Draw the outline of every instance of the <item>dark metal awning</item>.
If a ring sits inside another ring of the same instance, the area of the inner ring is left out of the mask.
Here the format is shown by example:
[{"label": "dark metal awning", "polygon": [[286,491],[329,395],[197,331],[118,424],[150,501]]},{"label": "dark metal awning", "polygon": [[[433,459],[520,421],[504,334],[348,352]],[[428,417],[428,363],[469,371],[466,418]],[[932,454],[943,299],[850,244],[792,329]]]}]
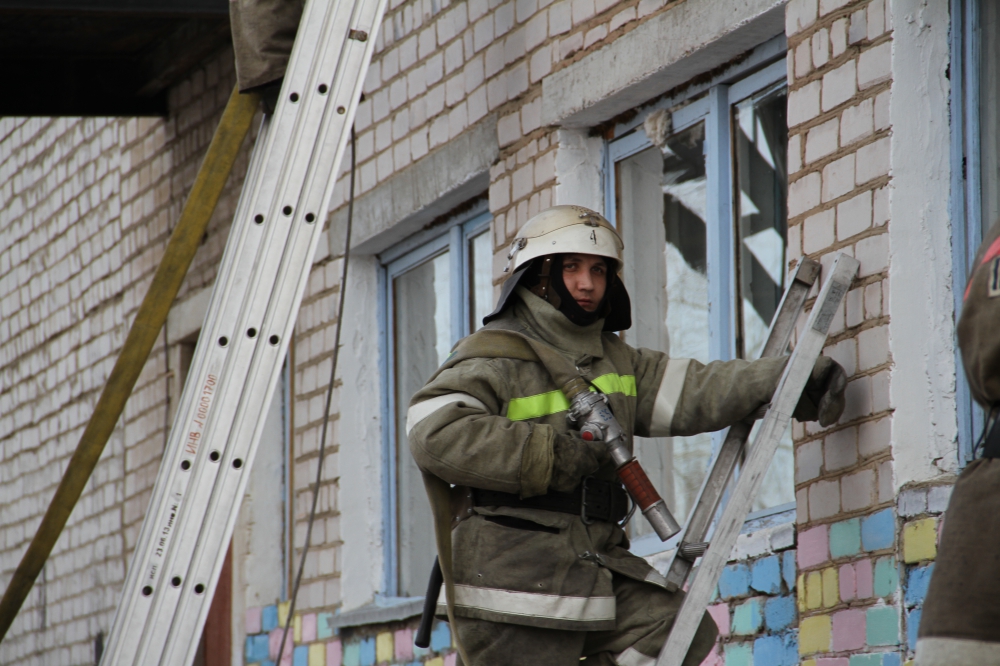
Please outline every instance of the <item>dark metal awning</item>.
[{"label": "dark metal awning", "polygon": [[200,61],[229,42],[228,0],[0,0],[0,116],[104,115],[165,115],[167,111],[166,90],[190,72]]}]

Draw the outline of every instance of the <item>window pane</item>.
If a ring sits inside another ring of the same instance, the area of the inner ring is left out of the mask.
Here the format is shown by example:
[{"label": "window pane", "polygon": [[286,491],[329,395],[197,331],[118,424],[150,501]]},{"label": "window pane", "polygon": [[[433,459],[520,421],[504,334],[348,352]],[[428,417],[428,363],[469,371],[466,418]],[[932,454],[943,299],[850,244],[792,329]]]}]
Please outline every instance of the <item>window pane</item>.
[{"label": "window pane", "polygon": [[982,1],[980,5],[980,70],[979,93],[980,133],[982,232],[985,233],[1000,216],[1000,93],[1000,27],[1000,3],[993,1]]},{"label": "window pane", "polygon": [[[652,147],[617,163],[617,214],[625,245],[625,281],[632,300],[634,326],[622,335],[629,344],[665,351],[673,357],[693,358],[706,363],[709,359],[708,284],[706,270],[706,177],[704,151],[704,122],[670,136],[663,149]],[[682,521],[687,515],[703,479],[712,449],[710,434],[696,436],[652,439],[636,438],[636,454],[675,515]],[[634,535],[650,531],[644,521],[633,521]]]},{"label": "window pane", "polygon": [[493,310],[492,255],[491,231],[487,230],[469,239],[469,283],[471,287],[469,296],[470,300],[470,320],[468,329],[470,333],[479,329],[482,325],[482,319]]},{"label": "window pane", "polygon": [[[787,152],[786,88],[742,101],[734,106],[734,140],[736,188],[738,285],[740,310],[737,348],[743,358],[757,359],[765,342],[769,326],[783,293],[787,263],[785,255],[787,232],[787,214],[786,209],[787,171],[785,160]],[[782,440],[762,487],[754,502],[753,511],[794,501],[792,440],[789,428]]]},{"label": "window pane", "polygon": [[397,457],[397,538],[398,594],[402,596],[419,596],[424,594],[435,553],[433,523],[421,476],[409,450],[405,429],[407,407],[411,396],[421,388],[447,356],[452,346],[450,312],[450,274],[449,256],[446,252],[394,278],[392,284],[395,366],[395,426]]}]

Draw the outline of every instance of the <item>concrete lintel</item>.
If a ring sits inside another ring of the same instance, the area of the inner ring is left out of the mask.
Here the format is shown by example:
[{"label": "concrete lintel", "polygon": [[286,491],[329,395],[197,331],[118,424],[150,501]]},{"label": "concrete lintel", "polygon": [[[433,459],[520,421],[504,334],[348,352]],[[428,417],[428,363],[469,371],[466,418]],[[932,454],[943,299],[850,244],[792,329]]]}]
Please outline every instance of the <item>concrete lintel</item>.
[{"label": "concrete lintel", "polygon": [[741,0],[723,3],[716,0],[689,0],[641,24],[624,39],[619,39],[548,77],[543,81],[542,124],[582,127],[598,124],[721,65],[784,31],[785,0]]},{"label": "concrete lintel", "polygon": [[212,292],[212,288],[208,286],[197,290],[190,294],[182,302],[175,302],[172,306],[165,325],[168,338],[172,343],[183,341],[194,336],[201,330]]},{"label": "concrete lintel", "polygon": [[[355,203],[352,248],[359,253],[374,254],[382,251],[417,231],[436,218],[446,213],[470,198],[487,190],[489,186],[489,169],[499,154],[495,116],[490,116],[357,199]],[[343,234],[334,232],[329,235],[330,254],[337,257],[343,253]],[[346,223],[347,209],[346,204],[333,213],[330,229],[343,229]]]}]

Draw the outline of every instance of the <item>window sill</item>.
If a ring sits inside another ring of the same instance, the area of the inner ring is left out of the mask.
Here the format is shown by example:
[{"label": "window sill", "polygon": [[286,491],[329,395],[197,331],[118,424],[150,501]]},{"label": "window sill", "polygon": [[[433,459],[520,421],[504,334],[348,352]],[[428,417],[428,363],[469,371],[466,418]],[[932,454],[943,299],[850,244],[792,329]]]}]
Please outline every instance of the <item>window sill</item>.
[{"label": "window sill", "polygon": [[367,625],[382,624],[404,620],[421,615],[423,609],[424,597],[377,597],[375,602],[333,616],[329,621],[329,628],[336,629]]}]

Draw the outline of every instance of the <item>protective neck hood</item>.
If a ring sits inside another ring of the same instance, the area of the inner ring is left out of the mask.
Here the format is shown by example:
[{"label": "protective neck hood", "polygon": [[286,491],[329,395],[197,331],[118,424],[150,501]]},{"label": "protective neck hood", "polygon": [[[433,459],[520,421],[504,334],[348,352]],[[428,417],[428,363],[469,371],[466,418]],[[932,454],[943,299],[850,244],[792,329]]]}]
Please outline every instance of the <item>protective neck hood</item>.
[{"label": "protective neck hood", "polygon": [[[609,276],[608,287],[600,305],[594,313],[586,312],[570,295],[563,282],[560,268],[552,270],[547,283],[547,300],[577,326],[587,326],[604,317],[603,331],[617,331],[626,330],[631,327],[631,312],[630,299],[626,289],[616,272],[612,272]],[[503,285],[496,309],[482,320],[484,325],[500,316],[511,304],[517,286],[524,286],[534,293],[540,279],[539,272],[546,257],[540,257],[515,271]]]}]

